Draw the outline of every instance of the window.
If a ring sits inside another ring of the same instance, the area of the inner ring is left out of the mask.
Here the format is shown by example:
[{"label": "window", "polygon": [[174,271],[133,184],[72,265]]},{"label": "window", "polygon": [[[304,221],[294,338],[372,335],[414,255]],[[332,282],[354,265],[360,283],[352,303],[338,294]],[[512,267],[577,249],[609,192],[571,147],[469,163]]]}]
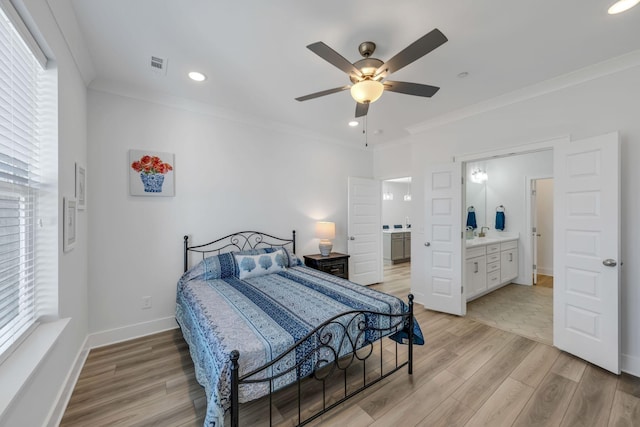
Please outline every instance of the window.
[{"label": "window", "polygon": [[41,107],[39,89],[43,69],[5,14],[0,8],[0,360],[7,351],[37,320],[35,298],[36,220],[39,190],[39,167]]}]

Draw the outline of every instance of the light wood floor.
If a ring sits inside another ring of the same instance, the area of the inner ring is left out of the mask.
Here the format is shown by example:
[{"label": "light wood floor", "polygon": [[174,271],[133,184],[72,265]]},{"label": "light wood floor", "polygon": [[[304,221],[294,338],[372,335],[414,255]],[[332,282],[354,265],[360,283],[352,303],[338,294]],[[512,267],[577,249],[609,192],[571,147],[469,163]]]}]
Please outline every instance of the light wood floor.
[{"label": "light wood floor", "polygon": [[551,288],[553,288],[553,276],[543,275],[539,274],[538,273],[536,286]]},{"label": "light wood floor", "polygon": [[[640,426],[640,379],[624,374],[618,377],[550,346],[465,318],[427,311],[416,305],[416,316],[428,344],[415,348],[414,374],[397,373],[356,396],[311,425],[344,426],[630,426]],[[91,351],[79,379],[62,421],[61,426],[202,426],[205,408],[204,390],[197,384],[187,347],[178,329]],[[392,267],[385,275],[385,282],[373,287],[402,297],[406,296],[409,286],[406,269]],[[275,412],[281,417],[279,424],[291,426],[291,393],[284,389],[274,400]],[[250,419],[244,419],[246,425],[256,425],[261,416],[252,410]],[[261,407],[259,402],[242,405],[240,410]]]}]

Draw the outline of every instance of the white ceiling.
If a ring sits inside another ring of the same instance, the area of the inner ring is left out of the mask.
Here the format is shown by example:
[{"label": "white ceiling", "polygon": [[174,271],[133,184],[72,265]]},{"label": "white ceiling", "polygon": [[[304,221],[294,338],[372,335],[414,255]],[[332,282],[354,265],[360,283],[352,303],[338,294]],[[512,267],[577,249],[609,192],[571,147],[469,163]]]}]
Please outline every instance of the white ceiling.
[{"label": "white ceiling", "polygon": [[[620,15],[610,16],[605,12],[614,0],[455,0],[380,1],[346,0],[301,1],[297,0],[71,0],[79,28],[73,28],[73,18],[57,19],[90,87],[127,89],[198,101],[246,119],[278,124],[359,146],[364,142],[362,126],[351,128],[346,125],[354,117],[355,103],[347,91],[300,103],[294,97],[348,84],[346,75],[304,47],[316,41],[323,41],[353,63],[360,58],[357,49],[359,42],[372,40],[379,46],[373,56],[385,61],[434,28],[440,29],[450,41],[393,75],[391,79],[440,86],[441,90],[431,99],[387,92],[369,108],[368,139],[371,145],[398,141],[410,134],[408,129],[419,127],[442,116],[540,82],[640,49],[640,6]],[[149,64],[151,55],[168,59],[167,75],[154,74]],[[204,83],[194,83],[185,76],[191,70],[201,71],[209,77]],[[466,71],[470,75],[462,80],[456,76]],[[80,57],[88,52],[90,59]]]}]

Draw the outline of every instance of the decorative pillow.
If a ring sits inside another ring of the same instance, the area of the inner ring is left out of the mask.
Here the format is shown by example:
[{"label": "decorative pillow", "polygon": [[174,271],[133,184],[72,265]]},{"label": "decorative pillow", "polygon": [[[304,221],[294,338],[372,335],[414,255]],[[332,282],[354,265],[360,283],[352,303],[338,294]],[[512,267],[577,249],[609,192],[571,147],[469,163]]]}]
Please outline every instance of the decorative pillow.
[{"label": "decorative pillow", "polygon": [[283,247],[282,248],[287,258],[288,262],[287,267],[294,267],[302,264],[301,260],[299,259],[295,253],[293,253],[290,249]]},{"label": "decorative pillow", "polygon": [[235,273],[235,259],[231,253],[225,253],[205,258],[200,264],[202,271],[202,279],[207,280],[223,278],[233,276]]},{"label": "decorative pillow", "polygon": [[271,247],[267,247],[265,248],[261,248],[249,249],[241,251],[233,252],[236,255],[256,255],[275,252],[278,249]]},{"label": "decorative pillow", "polygon": [[238,278],[242,280],[263,275],[275,273],[286,270],[287,258],[282,250],[278,250],[273,252],[256,255],[246,255],[234,254],[236,263],[238,270]]}]

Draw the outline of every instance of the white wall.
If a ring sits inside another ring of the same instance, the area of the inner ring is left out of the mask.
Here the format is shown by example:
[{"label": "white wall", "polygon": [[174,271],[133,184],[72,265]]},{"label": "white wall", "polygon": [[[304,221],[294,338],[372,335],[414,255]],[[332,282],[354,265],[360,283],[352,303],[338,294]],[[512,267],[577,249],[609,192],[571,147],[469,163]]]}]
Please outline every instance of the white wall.
[{"label": "white wall", "polygon": [[[574,140],[618,130],[621,136],[622,178],[622,255],[626,261],[621,271],[622,293],[622,367],[629,372],[640,375],[640,338],[636,327],[640,322],[640,287],[640,265],[631,261],[640,258],[640,247],[636,244],[640,231],[640,225],[636,219],[640,203],[640,194],[634,189],[640,178],[640,168],[636,167],[640,160],[640,122],[637,115],[640,110],[640,67],[636,65],[618,68],[622,71],[600,74],[574,85],[564,85],[555,91],[545,91],[541,95],[528,98],[522,96],[512,103],[503,102],[492,109],[488,108],[437,123],[402,142],[411,146],[411,150],[403,150],[402,156],[393,146],[377,149],[374,154],[375,176],[385,177],[410,166],[414,199],[412,216],[414,225],[412,254],[414,260],[426,256],[424,242],[424,164],[451,162],[454,156],[516,146],[532,142],[554,139],[567,134]],[[412,287],[417,295],[424,283],[424,273],[417,263],[412,263]]]},{"label": "white wall", "polygon": [[411,224],[411,220],[410,216],[411,212],[411,201],[404,201],[404,195],[410,193],[410,184],[408,183],[382,181],[383,192],[387,191],[392,193],[394,197],[393,200],[382,200],[382,224],[387,225],[392,229],[394,225],[400,225],[404,226],[407,219],[409,219],[409,224]]},{"label": "white wall", "polygon": [[[87,223],[85,214],[78,214],[78,230],[75,250],[67,254],[62,254],[62,219],[60,214],[57,219],[57,226],[60,243],[57,256],[59,317],[71,319],[58,340],[31,376],[0,421],[0,425],[13,426],[38,426],[46,423],[62,392],[68,376],[81,352],[87,334],[88,320],[87,287]],[[74,196],[74,165],[76,161],[86,163],[86,88],[46,2],[31,0],[25,0],[29,13],[55,56],[58,72],[58,175],[58,212],[62,212],[62,196]]]},{"label": "white wall", "polygon": [[[91,242],[89,250],[90,314],[90,331],[96,333],[91,342],[95,345],[175,325],[175,285],[182,272],[182,235],[189,234],[193,242],[202,243],[235,231],[257,230],[288,237],[293,229],[297,230],[298,255],[318,253],[318,240],[313,237],[316,219],[336,222],[335,251],[346,252],[347,196],[347,176],[372,177],[372,151],[305,139],[296,135],[220,118],[208,112],[182,109],[94,90],[89,90],[89,125],[88,178],[92,184],[88,195]],[[175,197],[152,198],[130,196],[128,188],[128,149],[144,149],[175,153]],[[142,296],[151,296],[153,308],[141,310]]]}]

